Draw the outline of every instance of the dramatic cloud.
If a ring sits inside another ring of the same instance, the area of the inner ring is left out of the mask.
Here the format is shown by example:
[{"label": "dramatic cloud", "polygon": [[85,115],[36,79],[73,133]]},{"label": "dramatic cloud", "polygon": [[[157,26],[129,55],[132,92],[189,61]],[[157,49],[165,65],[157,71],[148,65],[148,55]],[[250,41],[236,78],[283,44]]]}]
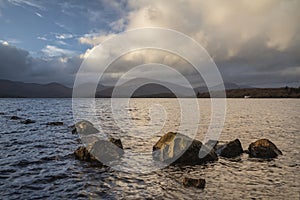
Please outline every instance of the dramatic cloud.
[{"label": "dramatic cloud", "polygon": [[82,61],[82,60],[79,56],[65,57],[39,58],[31,57],[28,51],[11,46],[7,44],[0,44],[0,59],[1,67],[0,78],[18,81],[31,82],[44,83],[55,82],[59,82],[67,85],[72,86],[75,75]]},{"label": "dramatic cloud", "polygon": [[[281,0],[256,0],[252,1],[244,0],[235,0],[227,2],[217,0],[205,1],[186,0],[182,1],[167,0],[163,1],[157,0],[150,1],[144,0],[129,0],[127,6],[128,12],[120,19],[111,24],[111,31],[88,35],[80,38],[79,41],[86,44],[95,45],[116,34],[114,31],[130,30],[135,28],[152,27],[170,28],[184,33],[193,38],[206,48],[219,67],[225,80],[239,83],[256,85],[268,83],[279,83],[300,82],[295,78],[299,76],[300,60],[299,56],[300,50],[300,26],[297,19],[300,19],[300,1],[294,0],[289,1]],[[139,57],[151,57],[149,53],[140,52]],[[160,57],[165,55],[156,54]],[[159,61],[164,58],[158,58]],[[159,40],[163,39],[158,37]]]},{"label": "dramatic cloud", "polygon": [[[58,81],[71,83],[81,61],[86,58],[95,50],[95,46],[117,35],[121,32],[143,27],[158,27],[176,30],[185,34],[193,39],[203,46],[216,63],[225,81],[245,85],[268,86],[279,86],[288,85],[299,86],[300,68],[300,26],[298,20],[300,16],[300,0],[234,0],[230,1],[216,0],[205,1],[193,0],[99,0],[85,2],[68,0],[62,2],[57,0],[46,2],[27,0],[0,0],[0,17],[2,10],[3,28],[0,40],[1,48],[0,56],[1,78],[27,80],[32,76],[32,81],[46,82]],[[106,72],[105,81],[113,83],[123,74],[135,66],[145,63],[159,63],[173,67],[188,78],[195,85],[202,84],[192,67],[188,62],[176,55],[162,51],[148,49],[132,52],[122,56],[113,63]],[[16,8],[22,7],[25,12],[19,14],[35,21],[34,26],[26,25],[29,31],[25,30],[21,20],[15,20],[8,14]],[[142,42],[145,37],[155,37],[161,44],[166,44],[162,35],[149,36],[145,35],[137,35],[133,41],[124,41],[133,45],[137,42]],[[124,43],[119,42],[112,51],[100,56],[107,56],[116,55]],[[197,57],[197,52],[190,52],[189,46],[184,44],[179,47]],[[158,76],[172,78],[158,72],[153,73]],[[30,50],[26,51],[12,46],[17,45]],[[88,75],[93,76],[96,69],[91,69]],[[15,27],[9,20],[14,21]],[[4,11],[4,7],[9,9]]]}]

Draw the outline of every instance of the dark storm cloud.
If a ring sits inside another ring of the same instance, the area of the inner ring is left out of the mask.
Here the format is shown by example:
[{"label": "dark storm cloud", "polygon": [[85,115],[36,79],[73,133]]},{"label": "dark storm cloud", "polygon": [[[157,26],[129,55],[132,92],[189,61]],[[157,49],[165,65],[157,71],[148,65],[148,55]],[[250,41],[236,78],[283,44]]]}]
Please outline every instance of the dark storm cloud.
[{"label": "dark storm cloud", "polygon": [[6,79],[19,81],[30,82],[42,83],[57,82],[65,84],[71,86],[74,80],[74,77],[82,61],[82,60],[79,56],[67,57],[35,58],[30,56],[29,52],[25,50],[14,47],[7,44],[0,44],[0,67],[1,71],[0,75],[0,79]]},{"label": "dark storm cloud", "polygon": [[[1,44],[0,42],[0,64],[1,68],[0,77],[3,79],[17,79],[28,74],[30,70],[30,66],[28,64],[28,58],[29,54],[26,50],[19,49],[13,46],[9,46],[8,44]],[[17,67],[17,71],[16,73],[16,69]]]}]

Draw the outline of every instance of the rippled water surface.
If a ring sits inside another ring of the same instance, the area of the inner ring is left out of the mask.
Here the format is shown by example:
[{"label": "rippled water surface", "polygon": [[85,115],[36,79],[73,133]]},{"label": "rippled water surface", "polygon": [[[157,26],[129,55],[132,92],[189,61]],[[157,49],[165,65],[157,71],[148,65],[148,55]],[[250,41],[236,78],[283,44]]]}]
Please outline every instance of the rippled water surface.
[{"label": "rippled water surface", "polygon": [[[243,148],[247,149],[250,143],[260,138],[268,138],[282,150],[283,155],[274,160],[264,161],[250,158],[245,154],[235,159],[228,159],[220,158],[217,162],[199,166],[172,166],[146,173],[138,173],[119,171],[109,167],[98,167],[91,164],[74,159],[73,151],[82,144],[77,134],[72,134],[70,126],[74,124],[71,99],[0,99],[0,199],[32,199],[36,198],[67,199],[203,199],[300,199],[299,175],[300,163],[300,101],[296,99],[227,99],[227,114],[220,140],[225,141],[237,138],[241,140]],[[126,112],[128,115],[118,115],[122,123],[118,125],[111,119],[115,118],[110,112],[110,99],[96,99],[96,105],[97,125],[102,127],[102,131],[110,135],[121,138],[125,151],[125,155],[140,154],[144,156],[124,156],[124,161],[133,163],[142,170],[148,168],[144,163],[151,162],[150,156],[153,145],[165,131],[176,131],[180,124],[180,108],[176,99],[132,99]],[[201,108],[201,118],[197,138],[203,140],[206,133],[210,118],[210,99],[201,99],[197,101]],[[184,187],[181,182],[184,176],[206,179],[206,186],[204,190]],[[47,126],[46,122],[60,121],[64,122],[64,126]],[[82,100],[81,108],[88,108],[91,104],[90,100]],[[37,122],[32,124],[21,124],[22,119],[31,119]],[[151,115],[151,109],[163,110],[159,116]],[[13,115],[20,116],[21,120],[10,120]],[[91,113],[87,112],[86,119],[90,117]],[[184,100],[187,105],[189,100]]]}]

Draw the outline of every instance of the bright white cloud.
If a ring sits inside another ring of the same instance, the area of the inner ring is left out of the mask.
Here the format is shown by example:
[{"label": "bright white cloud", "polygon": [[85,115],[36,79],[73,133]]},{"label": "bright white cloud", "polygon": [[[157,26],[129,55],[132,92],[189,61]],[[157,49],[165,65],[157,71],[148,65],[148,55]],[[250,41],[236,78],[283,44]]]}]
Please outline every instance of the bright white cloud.
[{"label": "bright white cloud", "polygon": [[38,38],[37,36],[37,39],[45,41],[47,41],[47,38],[43,36],[39,36]]},{"label": "bright white cloud", "polygon": [[74,35],[72,34],[57,34],[55,35],[56,39],[64,40],[65,39],[70,39],[74,37]]},{"label": "bright white cloud", "polygon": [[2,40],[0,40],[0,43],[5,46],[8,46],[10,44],[6,41]]},{"label": "bright white cloud", "polygon": [[97,45],[106,40],[116,35],[117,34],[111,33],[106,33],[102,32],[104,33],[94,33],[86,34],[78,39],[79,42],[83,44],[88,44],[92,46],[93,46]]},{"label": "bright white cloud", "polygon": [[42,53],[48,57],[52,57],[67,56],[72,56],[76,55],[77,52],[70,50],[59,48],[55,46],[49,45],[48,45],[40,51],[42,52]]},{"label": "bright white cloud", "polygon": [[[79,42],[94,46],[102,42],[106,39],[114,35],[119,31],[147,27],[159,27],[173,29],[181,32],[191,37],[205,47],[218,65],[225,66],[221,70],[227,73],[227,77],[231,78],[235,72],[241,71],[252,73],[262,70],[267,70],[271,71],[278,67],[294,66],[299,65],[300,39],[300,27],[297,19],[300,19],[300,1],[296,0],[234,0],[230,1],[216,0],[205,1],[191,0],[180,0],[176,1],[172,0],[128,0],[127,4],[129,12],[123,15],[121,19],[111,23],[111,30],[116,32],[114,33],[101,32],[97,34],[89,34],[79,38]],[[151,57],[154,60],[164,60],[167,55],[151,52],[140,51],[134,55],[135,59],[149,60]],[[160,36],[156,38],[164,42]],[[181,66],[182,70],[186,70],[185,66]],[[127,63],[125,57],[123,62]]]},{"label": "bright white cloud", "polygon": [[36,15],[41,18],[43,17],[40,13],[36,12],[35,13]]},{"label": "bright white cloud", "polygon": [[[297,21],[300,17],[300,12],[297,11],[300,6],[300,1],[270,0],[256,0],[252,1],[246,0],[235,0],[228,2],[217,0],[206,1],[188,0],[183,1],[165,0],[166,1],[154,0],[150,1],[146,0],[129,0],[128,3],[131,11],[123,18],[111,24],[113,30],[121,30],[125,27],[126,30],[144,27],[161,27],[174,29],[182,32],[190,36],[195,39],[207,48],[213,57],[217,57],[220,59],[229,59],[239,53],[245,44],[254,40],[260,40],[262,46],[282,51],[286,50],[295,40],[300,42],[299,33],[300,29]],[[79,39],[80,42],[94,45],[100,43],[107,34],[100,33],[98,36],[85,36]]]}]

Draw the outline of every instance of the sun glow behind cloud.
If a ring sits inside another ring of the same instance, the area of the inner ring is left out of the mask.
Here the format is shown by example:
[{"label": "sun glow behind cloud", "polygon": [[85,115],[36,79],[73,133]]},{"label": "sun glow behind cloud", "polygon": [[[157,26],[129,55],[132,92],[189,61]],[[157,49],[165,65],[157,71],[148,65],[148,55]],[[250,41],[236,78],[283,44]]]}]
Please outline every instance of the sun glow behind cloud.
[{"label": "sun glow behind cloud", "polygon": [[[80,58],[74,70],[81,62],[95,46],[123,31],[146,27],[159,27],[177,30],[191,37],[204,46],[217,64],[225,80],[240,84],[261,85],[265,83],[284,83],[297,82],[299,76],[300,27],[297,21],[300,16],[298,9],[300,5],[300,1],[294,0],[287,1],[283,0],[234,0],[227,2],[220,0],[203,1],[193,0],[151,0],[127,0],[119,1],[115,0],[93,1],[85,3],[66,1],[62,2],[58,1],[49,2],[14,0],[0,1],[0,13],[8,25],[12,19],[5,19],[7,14],[3,11],[13,6],[25,10],[25,14],[37,21],[37,26],[27,29],[37,29],[38,33],[26,32],[27,30],[12,31],[12,34],[22,32],[25,38],[11,37],[5,36],[0,39],[7,42],[6,45],[28,46],[26,39],[32,35],[35,40],[29,47],[38,46],[35,50],[28,50],[33,58],[46,57],[49,62],[53,58],[57,61],[61,58]],[[140,51],[123,57],[114,65],[116,70],[111,75],[111,79],[116,79],[117,75],[127,69],[127,65],[133,65],[142,61],[150,60],[167,63],[190,76],[190,66],[181,61],[177,62],[182,64],[177,66],[170,58],[175,56],[155,51]],[[23,27],[22,23],[16,28]],[[22,19],[15,21],[21,23]]]}]

